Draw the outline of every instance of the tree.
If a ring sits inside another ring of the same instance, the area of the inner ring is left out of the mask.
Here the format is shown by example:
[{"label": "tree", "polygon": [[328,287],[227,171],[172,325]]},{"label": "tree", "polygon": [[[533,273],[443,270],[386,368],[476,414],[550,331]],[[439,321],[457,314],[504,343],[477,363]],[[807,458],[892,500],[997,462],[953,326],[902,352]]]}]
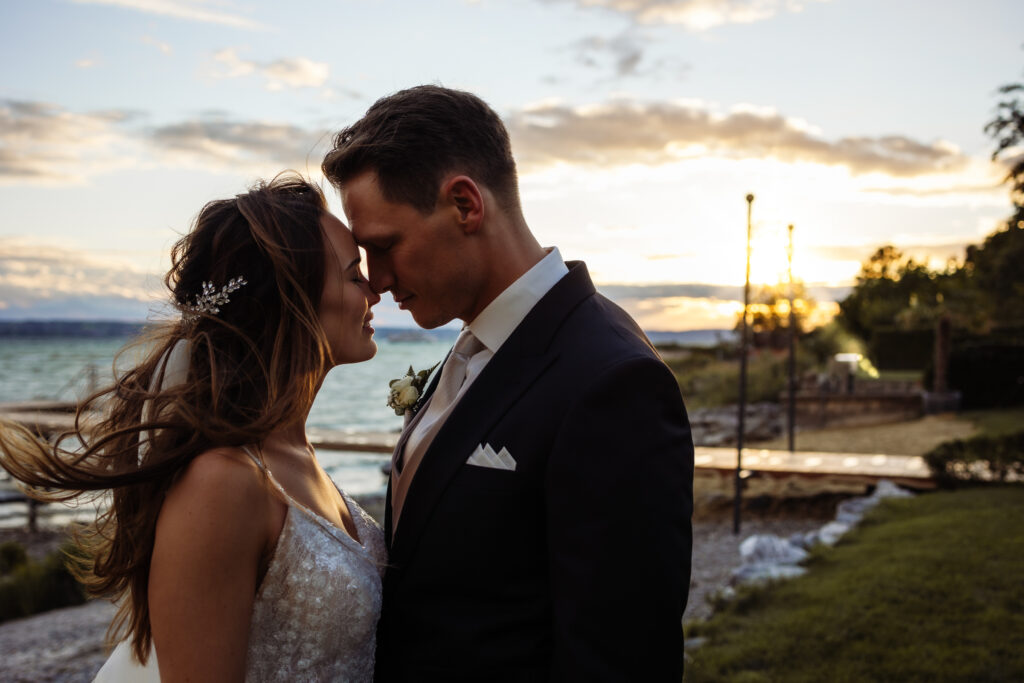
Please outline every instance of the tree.
[{"label": "tree", "polygon": [[1004,182],[1012,182],[1011,199],[1017,209],[1017,222],[1024,219],[1020,212],[1024,207],[1024,155],[1021,148],[1024,144],[1024,108],[1019,97],[1024,91],[1024,84],[1014,83],[1001,86],[998,91],[1001,95],[1010,96],[998,103],[996,117],[985,126],[984,131],[996,140],[997,145],[991,156],[993,161],[1005,161],[1010,165]]},{"label": "tree", "polygon": [[[748,320],[752,334],[751,343],[756,348],[768,348],[779,349],[786,348],[788,344],[789,314],[788,284],[782,283],[775,286],[760,286],[754,293],[749,307]],[[796,332],[799,337],[806,329],[807,319],[816,307],[816,303],[807,293],[804,283],[796,280],[793,286],[793,304]],[[735,330],[740,331],[742,324],[742,312],[738,317]]]},{"label": "tree", "polygon": [[1024,83],[1013,83],[1002,86],[998,91],[1004,97],[996,106],[996,117],[985,126],[985,132],[996,140],[996,148],[992,154],[992,160],[1007,163],[1008,169],[1004,182],[1011,183],[1011,200],[1015,209],[1014,213],[1007,221],[1004,228],[988,236],[980,247],[968,246],[965,268],[973,286],[986,294],[990,316],[998,322],[1019,324],[1024,323],[1024,270],[1021,266],[1024,261],[1024,103],[1020,100],[1024,91]]},{"label": "tree", "polygon": [[840,304],[839,321],[852,333],[865,340],[869,340],[876,329],[898,325],[897,317],[905,310],[923,305],[930,306],[936,303],[938,291],[934,275],[926,266],[906,257],[894,245],[886,245],[877,249],[862,266],[852,292]]},{"label": "tree", "polygon": [[[970,245],[967,249],[965,267],[972,289],[984,295],[985,308],[993,321],[1004,324],[1024,324],[1024,218],[1015,224],[1010,225],[989,235],[981,246]],[[1018,207],[1018,215],[1024,211]]]}]

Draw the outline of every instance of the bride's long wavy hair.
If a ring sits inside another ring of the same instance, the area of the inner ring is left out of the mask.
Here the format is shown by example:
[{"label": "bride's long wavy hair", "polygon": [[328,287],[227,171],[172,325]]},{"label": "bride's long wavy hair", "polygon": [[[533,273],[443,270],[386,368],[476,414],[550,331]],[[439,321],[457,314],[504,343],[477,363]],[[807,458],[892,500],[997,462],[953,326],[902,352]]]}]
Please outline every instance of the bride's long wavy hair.
[{"label": "bride's long wavy hair", "polygon": [[[307,414],[323,376],[332,363],[329,345],[316,313],[325,281],[326,241],[319,221],[327,209],[321,189],[291,172],[254,186],[249,192],[207,204],[198,215],[190,232],[173,246],[171,268],[165,280],[175,306],[187,314],[208,281],[216,290],[238,276],[247,281],[217,313],[208,312],[157,325],[130,347],[147,349],[143,361],[116,376],[114,384],[90,396],[79,406],[74,429],[55,443],[71,439],[80,447],[68,449],[43,442],[25,428],[7,423],[0,430],[0,464],[38,500],[66,501],[89,495],[106,497],[95,522],[75,532],[76,542],[83,556],[73,569],[91,594],[114,598],[121,605],[108,633],[110,643],[131,635],[134,655],[145,663],[152,641],[147,590],[156,523],[166,493],[195,456],[211,448],[260,443],[270,432]],[[187,382],[160,388],[164,357],[181,340],[189,341],[190,357]]]}]

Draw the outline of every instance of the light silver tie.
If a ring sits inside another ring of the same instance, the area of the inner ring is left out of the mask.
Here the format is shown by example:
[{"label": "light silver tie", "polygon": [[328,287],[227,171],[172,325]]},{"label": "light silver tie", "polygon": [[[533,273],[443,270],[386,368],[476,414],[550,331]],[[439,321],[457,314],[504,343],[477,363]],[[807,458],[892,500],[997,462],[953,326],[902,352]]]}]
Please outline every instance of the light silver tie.
[{"label": "light silver tie", "polygon": [[[402,466],[393,468],[392,492],[393,524],[397,524],[407,491],[424,454],[429,448],[436,434],[452,409],[467,377],[468,363],[473,356],[485,348],[468,328],[464,328],[443,368],[436,388],[415,424],[410,425],[412,431],[398,456],[396,464]],[[398,477],[393,476],[397,470]]]}]

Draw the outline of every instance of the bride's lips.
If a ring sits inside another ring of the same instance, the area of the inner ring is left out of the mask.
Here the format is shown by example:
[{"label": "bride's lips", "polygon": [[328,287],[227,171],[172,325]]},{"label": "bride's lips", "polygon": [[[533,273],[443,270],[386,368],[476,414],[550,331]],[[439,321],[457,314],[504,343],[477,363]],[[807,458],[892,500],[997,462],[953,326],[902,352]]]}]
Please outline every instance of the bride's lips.
[{"label": "bride's lips", "polygon": [[364,319],[363,324],[363,328],[373,332],[374,328],[372,327],[371,322],[373,318],[373,315],[371,311]]}]

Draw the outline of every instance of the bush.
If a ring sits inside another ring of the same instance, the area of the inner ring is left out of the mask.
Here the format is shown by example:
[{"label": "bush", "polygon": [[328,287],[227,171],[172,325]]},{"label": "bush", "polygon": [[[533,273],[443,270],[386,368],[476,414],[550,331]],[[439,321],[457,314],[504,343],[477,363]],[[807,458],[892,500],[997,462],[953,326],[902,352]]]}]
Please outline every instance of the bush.
[{"label": "bush", "polygon": [[1024,431],[1000,436],[977,436],[967,439],[960,439],[942,443],[923,456],[938,482],[949,487],[959,483],[1004,482],[1013,476],[1018,480],[1024,479]]},{"label": "bush", "polygon": [[869,345],[869,356],[879,370],[925,370],[932,364],[934,353],[934,331],[929,329],[925,330],[901,330],[894,328],[883,328],[875,330],[871,337]]},{"label": "bush", "polygon": [[0,577],[0,622],[23,617],[57,608],[82,604],[86,599],[85,593],[82,587],[67,569],[65,556],[71,549],[65,548],[50,555],[41,562],[26,560],[16,567],[8,575]]},{"label": "bush", "polygon": [[969,409],[1004,407],[1024,404],[1024,346],[1004,344],[977,344],[956,349],[951,353],[948,380],[950,388],[962,392],[962,408]]},{"label": "bush", "polygon": [[27,563],[28,559],[25,548],[21,544],[14,541],[10,541],[0,544],[0,576],[7,575],[19,567]]}]

